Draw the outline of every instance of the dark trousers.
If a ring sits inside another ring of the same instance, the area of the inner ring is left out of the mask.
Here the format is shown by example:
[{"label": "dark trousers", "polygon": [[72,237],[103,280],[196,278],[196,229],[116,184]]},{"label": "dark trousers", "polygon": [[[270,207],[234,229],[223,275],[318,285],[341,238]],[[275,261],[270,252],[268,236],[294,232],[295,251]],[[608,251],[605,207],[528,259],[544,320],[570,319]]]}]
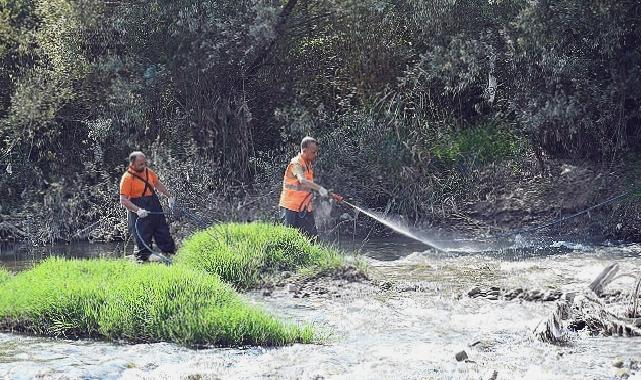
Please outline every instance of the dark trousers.
[{"label": "dark trousers", "polygon": [[282,206],[280,210],[281,214],[281,220],[285,226],[297,228],[299,230],[303,233],[312,238],[317,237],[318,233],[316,228],[315,223],[314,217],[312,212],[304,211],[299,212],[293,211],[283,207]]},{"label": "dark trousers", "polygon": [[[128,212],[128,225],[130,233],[134,236],[136,247],[134,254],[139,259],[145,261],[149,258],[151,251],[146,247],[153,248],[152,241],[155,241],[158,248],[162,253],[171,254],[175,253],[175,243],[170,234],[169,228],[164,214],[151,214],[144,218],[139,218],[134,212]],[[158,196],[154,195],[130,199],[134,204],[150,212],[159,213],[163,211]],[[137,222],[137,233],[136,230],[136,220]]]}]

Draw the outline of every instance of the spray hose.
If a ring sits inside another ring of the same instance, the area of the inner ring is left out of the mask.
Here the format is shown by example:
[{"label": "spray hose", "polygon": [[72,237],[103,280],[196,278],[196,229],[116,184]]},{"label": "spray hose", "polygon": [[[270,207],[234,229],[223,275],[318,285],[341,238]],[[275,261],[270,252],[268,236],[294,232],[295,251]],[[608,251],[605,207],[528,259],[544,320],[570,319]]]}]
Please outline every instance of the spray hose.
[{"label": "spray hose", "polygon": [[[581,211],[568,215],[562,217],[544,224],[530,228],[494,235],[494,238],[501,238],[534,232],[577,217],[584,215],[595,209],[608,204],[625,198],[629,196],[641,196],[641,186],[625,192],[613,197],[607,199],[599,203],[589,207]],[[335,198],[338,203],[342,203],[360,211],[364,211],[363,209],[347,201],[342,197],[338,196],[340,200]],[[464,240],[473,240],[471,239],[461,239]],[[332,193],[332,197],[336,196]],[[367,216],[370,216],[366,211]]]},{"label": "spray hose", "polygon": [[[150,255],[154,255],[158,257],[164,264],[168,265],[172,264],[172,260],[163,254],[159,252],[154,251],[151,247],[150,248],[142,237],[139,230],[138,224],[141,219],[140,217],[135,220],[134,224],[134,228],[136,235],[138,239],[142,244],[150,253]],[[171,213],[159,212],[148,212],[148,214],[153,215],[162,215],[169,214]]]},{"label": "spray hose", "polygon": [[[160,212],[148,212],[150,215],[185,216],[189,219],[200,228],[203,229],[205,228],[210,224],[203,219],[195,215],[185,208],[175,205],[169,212],[160,211]],[[163,263],[168,265],[172,264],[172,260],[163,254],[159,252],[154,251],[151,247],[150,248],[142,237],[139,230],[138,223],[142,218],[136,218],[136,220],[134,223],[134,228],[136,235],[138,239],[147,250],[152,254],[158,257]]]}]

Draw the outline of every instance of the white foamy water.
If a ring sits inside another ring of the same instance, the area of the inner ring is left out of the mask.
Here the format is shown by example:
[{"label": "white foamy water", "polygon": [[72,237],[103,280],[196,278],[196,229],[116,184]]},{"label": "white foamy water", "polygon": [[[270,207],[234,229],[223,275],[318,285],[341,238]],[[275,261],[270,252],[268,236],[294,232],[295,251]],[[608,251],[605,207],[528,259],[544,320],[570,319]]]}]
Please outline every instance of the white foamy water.
[{"label": "white foamy water", "polygon": [[[464,254],[417,250],[409,243],[370,242],[364,251],[382,260],[369,259],[371,276],[378,281],[391,281],[400,288],[405,284],[420,284],[422,291],[400,291],[395,287],[386,291],[368,284],[346,284],[341,287],[340,296],[316,296],[296,298],[282,289],[267,297],[258,292],[248,294],[247,299],[290,323],[311,324],[327,337],[321,345],[294,345],[280,348],[214,349],[193,350],[167,343],[126,345],[89,341],[64,341],[0,333],[0,378],[17,379],[45,378],[74,379],[344,379],[487,379],[494,370],[500,379],[598,379],[612,377],[612,360],[619,355],[626,360],[641,357],[641,338],[580,337],[566,346],[560,347],[538,342],[531,331],[554,308],[554,303],[545,303],[476,299],[465,297],[467,290],[476,285],[581,291],[607,263],[618,262],[625,271],[641,267],[639,246],[621,247],[593,247],[589,250],[574,251],[568,248],[548,248],[541,251],[517,251]],[[453,355],[462,349],[467,352],[470,362],[457,362]]]}]

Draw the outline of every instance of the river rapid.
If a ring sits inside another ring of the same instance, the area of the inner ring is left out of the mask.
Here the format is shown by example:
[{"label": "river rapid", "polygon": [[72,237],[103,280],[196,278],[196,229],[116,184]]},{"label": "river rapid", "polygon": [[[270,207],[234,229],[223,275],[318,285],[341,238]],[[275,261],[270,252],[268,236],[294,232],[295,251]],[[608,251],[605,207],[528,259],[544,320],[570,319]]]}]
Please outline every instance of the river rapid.
[{"label": "river rapid", "polygon": [[[556,241],[485,252],[440,252],[413,241],[399,238],[369,242],[357,248],[368,263],[372,283],[338,283],[331,285],[339,291],[302,297],[282,287],[267,295],[262,291],[249,292],[245,297],[286,321],[312,325],[324,335],[323,345],[295,345],[278,348],[216,348],[195,350],[166,343],[130,345],[99,342],[89,340],[69,341],[0,333],[0,377],[11,379],[51,378],[66,379],[137,379],[141,378],[230,379],[489,379],[495,371],[498,379],[608,379],[614,375],[613,361],[617,356],[627,360],[641,358],[641,338],[578,336],[567,346],[555,346],[537,341],[531,331],[553,309],[555,302],[506,301],[467,297],[467,293],[474,285],[581,292],[607,264],[617,261],[625,272],[641,268],[641,245],[590,246]],[[21,270],[54,251],[74,257],[122,256],[122,245],[63,247],[30,256],[14,251],[0,251],[0,264],[12,270]],[[456,361],[455,353],[466,350],[468,361]],[[616,286],[629,290],[633,280],[621,280]]]}]

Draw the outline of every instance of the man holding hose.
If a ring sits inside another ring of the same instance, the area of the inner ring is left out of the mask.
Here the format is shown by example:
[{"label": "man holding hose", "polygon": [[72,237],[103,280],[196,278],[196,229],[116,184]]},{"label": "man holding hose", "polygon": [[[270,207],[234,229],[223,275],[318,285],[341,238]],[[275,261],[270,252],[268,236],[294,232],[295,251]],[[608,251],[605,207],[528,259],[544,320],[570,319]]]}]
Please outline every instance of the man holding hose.
[{"label": "man holding hose", "polygon": [[147,168],[145,155],[138,150],[129,154],[129,167],[122,177],[120,184],[120,202],[128,211],[128,227],[136,242],[136,249],[134,253],[137,259],[141,261],[148,261],[151,254],[152,238],[163,254],[173,254],[175,250],[175,243],[170,234],[168,225],[159,199],[156,190],[167,197],[171,209],[174,205],[174,199],[153,170]]},{"label": "man holding hose", "polygon": [[280,197],[279,205],[281,209],[281,218],[285,226],[294,227],[311,237],[317,237],[317,232],[312,207],[312,191],[317,191],[321,197],[331,197],[339,202],[343,199],[341,196],[331,193],[322,186],[314,182],[314,177],[313,164],[318,154],[319,146],[318,141],[309,136],[302,139],[300,146],[300,153],[291,160],[285,171],[283,182],[283,188]]}]

